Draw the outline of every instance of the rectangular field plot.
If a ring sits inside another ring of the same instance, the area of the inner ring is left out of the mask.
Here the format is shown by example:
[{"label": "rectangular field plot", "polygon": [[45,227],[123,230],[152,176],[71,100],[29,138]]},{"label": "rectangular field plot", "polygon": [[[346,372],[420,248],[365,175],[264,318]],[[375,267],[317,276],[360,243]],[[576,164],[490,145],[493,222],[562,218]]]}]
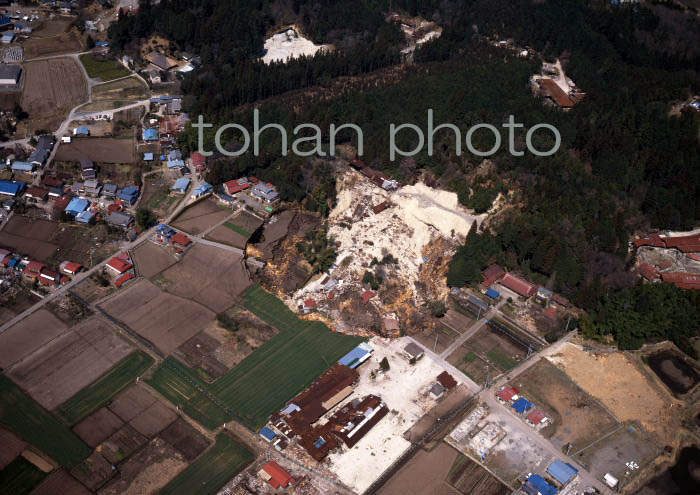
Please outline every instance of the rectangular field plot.
[{"label": "rectangular field plot", "polygon": [[18,215],[14,215],[8,222],[4,229],[0,233],[0,247],[6,248],[41,262],[46,262],[51,258],[59,247],[57,243],[51,242],[60,224],[46,220],[30,218]]},{"label": "rectangular field plot", "polygon": [[96,379],[111,367],[130,353],[132,346],[118,335],[107,321],[95,316],[82,321],[74,326],[70,330],[9,369],[8,375],[26,390],[41,405],[51,410],[75,394]]},{"label": "rectangular field plot", "polygon": [[133,163],[136,161],[135,142],[131,139],[108,138],[98,137],[84,138],[74,139],[69,143],[60,144],[54,158],[59,161],[78,161],[82,158],[89,158],[95,162],[104,163]]},{"label": "rectangular field plot", "polygon": [[223,220],[232,214],[231,209],[225,208],[219,205],[214,199],[208,198],[197,203],[184,210],[173,222],[172,226],[193,235],[200,234]]},{"label": "rectangular field plot", "polygon": [[215,445],[176,477],[159,492],[163,495],[177,495],[181,494],[196,495],[213,495],[230,479],[252,462],[254,456],[244,447],[225,434],[221,433],[216,437]]},{"label": "rectangular field plot", "polygon": [[457,349],[448,357],[448,361],[463,372],[477,384],[483,384],[489,376],[495,376],[499,373],[496,369],[483,359],[463,345]]},{"label": "rectangular field plot", "polygon": [[135,351],[120,362],[96,381],[86,387],[59,406],[56,412],[69,424],[74,424],[104,405],[124,389],[153,364],[154,359],[143,351]]},{"label": "rectangular field plot", "polygon": [[19,495],[28,493],[43,480],[46,474],[29,461],[20,455],[0,472],[0,495]]},{"label": "rectangular field plot", "polygon": [[68,327],[52,313],[45,309],[40,309],[7,329],[0,336],[0,367],[8,368],[14,363],[21,360],[39,348],[67,331]]},{"label": "rectangular field plot", "polygon": [[189,416],[204,426],[212,430],[230,419],[230,415],[205,395],[201,390],[207,386],[184,365],[171,357],[166,359],[156,371],[148,382],[151,386],[174,404],[179,406]]},{"label": "rectangular field plot", "polygon": [[21,436],[23,440],[31,443],[65,467],[70,467],[78,463],[90,454],[91,449],[81,441],[56,417],[47,411],[27,395],[9,379],[0,374],[0,423]]}]

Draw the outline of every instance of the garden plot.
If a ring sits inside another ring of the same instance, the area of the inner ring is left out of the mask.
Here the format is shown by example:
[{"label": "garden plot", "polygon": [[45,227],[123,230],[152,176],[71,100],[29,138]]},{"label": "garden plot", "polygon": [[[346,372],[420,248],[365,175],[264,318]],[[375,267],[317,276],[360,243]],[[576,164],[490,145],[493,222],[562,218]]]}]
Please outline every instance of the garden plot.
[{"label": "garden plot", "polygon": [[[413,366],[403,354],[403,349],[410,341],[404,338],[389,340],[376,337],[368,342],[375,350],[371,358],[359,368],[360,378],[357,386],[350,399],[373,394],[381,397],[391,412],[369,431],[365,437],[351,449],[330,454],[330,469],[343,482],[361,494],[377,478],[411,445],[404,437],[404,433],[415,424],[437,403],[429,394],[429,389],[443,369],[427,357],[423,357]],[[385,356],[388,360],[391,368],[388,372],[377,375],[376,379],[371,379],[370,374],[378,369],[378,364]]]},{"label": "garden plot", "polygon": [[78,161],[83,158],[87,158],[98,163],[136,163],[136,157],[134,139],[105,138],[101,137],[92,137],[90,138],[78,138],[74,139],[69,143],[63,143],[59,144],[55,159],[59,161]]},{"label": "garden plot", "polygon": [[162,291],[152,283],[144,279],[140,279],[100,305],[108,314],[126,324],[140,335],[152,343],[165,354],[169,354],[211,322],[215,316],[213,312],[198,303]]},{"label": "garden plot", "polygon": [[142,244],[132,251],[132,258],[139,274],[146,278],[151,278],[164,270],[175,264],[177,261],[171,252],[164,247],[148,241]]},{"label": "garden plot", "polygon": [[119,361],[130,353],[131,347],[126,341],[116,334],[111,325],[99,317],[95,316],[82,321],[38,351],[9,369],[8,375],[25,389],[38,402],[48,409],[52,409],[65,401],[101,375]]},{"label": "garden plot", "polygon": [[53,472],[37,487],[31,493],[31,495],[90,495],[91,492],[65,471],[61,469]]},{"label": "garden plot", "polygon": [[8,222],[0,233],[0,246],[29,257],[37,261],[46,262],[51,259],[55,252],[59,249],[59,245],[52,241],[59,226],[58,223],[40,219],[35,219],[18,215],[14,215]]}]

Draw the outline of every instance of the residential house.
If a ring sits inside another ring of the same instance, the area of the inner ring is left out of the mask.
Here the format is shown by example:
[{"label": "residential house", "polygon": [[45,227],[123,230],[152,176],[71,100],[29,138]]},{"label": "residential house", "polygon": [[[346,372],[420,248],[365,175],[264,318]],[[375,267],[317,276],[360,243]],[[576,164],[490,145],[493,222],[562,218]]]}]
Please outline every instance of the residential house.
[{"label": "residential house", "polygon": [[73,135],[76,136],[81,136],[85,137],[90,136],[90,131],[88,127],[86,126],[77,126],[73,131]]},{"label": "residential house", "polygon": [[80,213],[88,209],[90,203],[86,199],[78,198],[73,198],[70,202],[65,209],[66,213],[67,213],[75,217]]},{"label": "residential house", "polygon": [[145,141],[158,141],[159,138],[157,129],[149,128],[144,128],[142,134],[144,142]]},{"label": "residential house", "polygon": [[134,218],[130,215],[117,211],[112,211],[107,218],[108,224],[119,227],[124,228],[128,228],[134,223]]},{"label": "residential house", "polygon": [[25,198],[32,199],[39,201],[46,202],[48,199],[49,191],[45,189],[37,187],[29,187],[25,194]]},{"label": "residential house", "polygon": [[173,68],[177,66],[176,62],[174,60],[170,59],[163,54],[159,52],[154,51],[149,53],[145,57],[155,69],[166,72]]},{"label": "residential house", "polygon": [[48,159],[50,152],[48,149],[38,148],[29,156],[28,161],[32,163],[38,167],[42,167]]},{"label": "residential house", "polygon": [[150,162],[154,160],[154,153],[144,153],[143,160],[143,161]]},{"label": "residential house", "polygon": [[116,197],[117,195],[118,190],[118,186],[112,183],[103,184],[102,193],[105,198],[112,199]]},{"label": "residential house", "polygon": [[185,193],[187,190],[191,182],[189,178],[178,178],[172,188],[173,191],[180,193]]},{"label": "residential house", "polygon": [[281,487],[286,488],[295,483],[295,479],[284,469],[280,465],[274,461],[268,461],[258,473],[259,477],[271,485],[276,490]]},{"label": "residential house", "polygon": [[186,165],[182,158],[182,153],[178,150],[172,150],[167,156],[167,165],[168,169],[177,169],[182,168]]},{"label": "residential house", "polygon": [[227,182],[223,185],[225,191],[230,195],[234,195],[238,193],[251,187],[251,183],[245,177],[235,180],[231,180]]},{"label": "residential house", "polygon": [[550,290],[544,287],[538,287],[536,295],[536,299],[540,301],[545,302],[549,301],[553,296],[553,291]]},{"label": "residential house", "polygon": [[564,486],[578,474],[579,470],[571,465],[560,460],[555,460],[546,470],[551,477],[562,486]]},{"label": "residential house", "polygon": [[148,68],[148,69],[144,71],[148,78],[152,85],[153,84],[160,84],[162,81],[161,77],[160,72],[158,69],[154,68]]},{"label": "residential house", "polygon": [[74,262],[67,261],[63,261],[59,266],[59,270],[67,274],[71,275],[75,275],[80,272],[84,268],[81,264]]},{"label": "residential house", "polygon": [[137,201],[139,194],[139,188],[136,186],[128,186],[120,190],[119,194],[119,198],[124,202],[130,206],[133,206]]},{"label": "residential house", "polygon": [[95,197],[99,196],[102,189],[101,185],[98,181],[94,179],[89,179],[91,180],[86,180],[84,184],[84,188],[85,194]]},{"label": "residential house", "polygon": [[507,273],[500,282],[501,285],[513,291],[519,295],[528,298],[534,295],[537,291],[537,287],[529,282],[526,281],[509,273]]},{"label": "residential house", "polygon": [[23,276],[28,279],[33,280],[37,280],[40,275],[42,270],[47,266],[37,261],[29,261],[26,265],[23,272]]},{"label": "residential house", "polygon": [[206,171],[206,157],[197,152],[191,154],[191,161],[192,165],[196,171],[200,173]]},{"label": "residential house", "polygon": [[174,245],[178,247],[185,248],[192,244],[191,238],[190,240],[188,236],[180,232],[178,232],[170,238],[170,242]]},{"label": "residential house", "polygon": [[501,266],[497,264],[493,264],[483,271],[482,274],[484,280],[481,284],[485,287],[488,287],[499,280],[505,275],[505,271]]},{"label": "residential house", "polygon": [[134,266],[130,262],[120,258],[119,256],[116,256],[110,260],[105,266],[118,274],[122,274],[130,269]]},{"label": "residential house", "polygon": [[404,352],[409,360],[417,360],[423,357],[424,353],[423,348],[416,344],[411,342],[404,347]]},{"label": "residential house", "polygon": [[24,183],[14,181],[0,180],[0,196],[5,196],[14,197],[18,195],[24,188]]},{"label": "residential house", "polygon": [[42,285],[55,287],[61,284],[61,274],[53,270],[46,268],[42,269],[42,270],[38,280]]},{"label": "residential house", "polygon": [[20,161],[14,161],[11,166],[11,169],[16,172],[27,173],[33,173],[36,168],[36,164],[30,162]]},{"label": "residential house", "polygon": [[79,223],[88,224],[92,222],[95,217],[95,213],[89,210],[86,210],[82,212],[75,216],[75,221]]},{"label": "residential house", "polygon": [[276,189],[272,184],[260,182],[254,185],[252,189],[252,194],[262,199],[266,202],[271,203],[279,199],[279,194]]},{"label": "residential house", "polygon": [[51,151],[53,148],[54,143],[53,136],[49,135],[42,135],[38,137],[37,145],[37,149],[45,149]]},{"label": "residential house", "polygon": [[212,192],[213,188],[214,187],[209,184],[205,182],[204,182],[193,191],[192,198],[195,199],[202,197]]}]

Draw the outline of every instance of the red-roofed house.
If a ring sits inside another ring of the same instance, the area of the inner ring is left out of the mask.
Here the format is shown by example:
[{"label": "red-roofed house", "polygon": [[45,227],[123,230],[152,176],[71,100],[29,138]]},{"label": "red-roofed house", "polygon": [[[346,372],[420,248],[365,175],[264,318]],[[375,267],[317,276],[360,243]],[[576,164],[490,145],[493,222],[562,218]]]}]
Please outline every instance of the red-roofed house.
[{"label": "red-roofed house", "polygon": [[132,264],[131,263],[117,257],[113,257],[106,265],[107,267],[119,274],[121,274],[132,268]]},{"label": "red-roofed house", "polygon": [[673,266],[673,262],[669,260],[664,260],[660,262],[657,265],[660,270],[664,270],[669,268]]},{"label": "red-roofed house", "polygon": [[225,183],[224,184],[224,188],[229,195],[233,195],[238,193],[251,187],[251,184],[245,179],[237,179],[235,180],[231,180]]},{"label": "red-roofed house", "polygon": [[46,266],[43,264],[36,261],[30,261],[26,266],[23,273],[25,277],[35,281],[40,275],[42,271]]},{"label": "red-roofed house", "polygon": [[192,166],[198,171],[201,172],[206,169],[206,158],[198,152],[196,152],[191,155]]},{"label": "red-roofed house", "polygon": [[700,289],[700,274],[677,272],[669,272],[667,273],[662,273],[661,276],[664,282],[672,284],[681,289],[693,289],[697,290]]},{"label": "red-roofed house", "polygon": [[500,284],[509,289],[524,297],[528,298],[534,295],[537,291],[537,287],[529,282],[526,281],[509,273],[508,273],[501,279]]},{"label": "red-roofed house", "polygon": [[375,295],[376,297],[376,292],[368,290],[365,290],[361,295],[364,304],[367,304],[371,298],[372,299]]},{"label": "red-roofed house", "polygon": [[78,263],[68,261],[64,261],[58,266],[61,271],[70,275],[76,275],[79,271],[83,269],[82,265]]},{"label": "red-roofed house", "polygon": [[33,199],[44,202],[48,200],[49,191],[45,189],[38,187],[29,187],[25,193],[25,197],[29,199]]},{"label": "red-roofed house", "polygon": [[115,285],[118,289],[120,287],[130,280],[134,279],[134,275],[131,273],[127,272],[122,275],[115,280]]},{"label": "red-roofed house", "polygon": [[186,235],[180,232],[179,232],[172,236],[170,240],[171,243],[182,247],[186,247],[188,246],[193,242]]},{"label": "red-roofed house", "polygon": [[308,311],[316,307],[316,302],[315,300],[311,298],[307,298],[304,302],[304,309]]},{"label": "red-roofed house", "polygon": [[549,419],[545,413],[541,409],[537,408],[530,413],[528,415],[526,419],[528,423],[532,426],[537,426],[546,423]]},{"label": "red-roofed house", "polygon": [[58,286],[61,281],[61,276],[58,272],[45,268],[41,272],[39,279],[39,282],[46,286]]},{"label": "red-roofed house", "polygon": [[646,279],[652,281],[650,280],[655,280],[659,278],[659,274],[653,266],[645,262],[641,262],[638,268],[638,272]]},{"label": "red-roofed house", "polygon": [[505,387],[497,393],[498,399],[506,403],[510,402],[512,400],[518,400],[519,389],[510,385],[509,387]]},{"label": "red-roofed house", "polygon": [[482,285],[485,287],[489,287],[495,282],[501,279],[505,274],[505,270],[497,264],[495,264],[490,266],[481,273],[484,278]]},{"label": "red-roofed house", "polygon": [[454,388],[457,384],[456,380],[446,371],[444,371],[438,375],[437,380],[442,386],[448,390]]},{"label": "red-roofed house", "polygon": [[275,489],[281,487],[285,488],[295,483],[295,480],[290,473],[289,473],[273,460],[265,464],[258,474],[261,478],[266,481]]}]

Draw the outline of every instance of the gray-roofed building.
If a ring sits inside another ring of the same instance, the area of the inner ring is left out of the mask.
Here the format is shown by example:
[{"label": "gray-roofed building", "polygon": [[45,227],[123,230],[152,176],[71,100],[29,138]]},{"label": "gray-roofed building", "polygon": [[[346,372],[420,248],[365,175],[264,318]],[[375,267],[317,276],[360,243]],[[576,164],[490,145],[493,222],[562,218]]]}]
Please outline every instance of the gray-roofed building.
[{"label": "gray-roofed building", "polygon": [[435,398],[439,398],[443,395],[445,391],[445,387],[443,387],[440,383],[436,383],[431,386],[430,390],[430,394]]},{"label": "gray-roofed building", "polygon": [[87,194],[95,197],[99,195],[102,189],[101,183],[94,179],[86,180],[84,184],[84,188],[85,194]]},{"label": "gray-roofed building", "polygon": [[37,147],[37,149],[45,149],[50,151],[53,147],[54,144],[53,137],[49,135],[43,135],[38,138]]},{"label": "gray-roofed building", "polygon": [[253,186],[252,190],[252,194],[262,199],[267,202],[274,202],[279,198],[279,194],[274,186],[266,183],[259,182]]},{"label": "gray-roofed building", "polygon": [[177,65],[171,61],[164,55],[162,53],[153,51],[146,55],[146,59],[156,68],[163,71],[167,71],[176,66]]},{"label": "gray-roofed building", "polygon": [[10,64],[0,63],[0,85],[15,85],[19,82],[21,75],[22,70],[21,66],[14,64]]},{"label": "gray-roofed building", "polygon": [[102,194],[107,198],[113,198],[117,195],[118,185],[109,183],[104,185],[102,190]]},{"label": "gray-roofed building", "polygon": [[417,360],[423,357],[424,353],[423,349],[418,345],[413,342],[411,342],[404,347],[404,351],[409,359],[413,359]]},{"label": "gray-roofed building", "polygon": [[108,216],[107,221],[109,224],[117,226],[124,228],[127,228],[133,223],[134,219],[131,215],[115,211]]},{"label": "gray-roofed building", "polygon": [[87,170],[91,169],[94,170],[94,164],[91,159],[84,158],[79,160],[81,170]]},{"label": "gray-roofed building", "polygon": [[38,148],[29,156],[28,161],[38,166],[43,166],[46,162],[50,154],[50,152],[48,149]]}]

